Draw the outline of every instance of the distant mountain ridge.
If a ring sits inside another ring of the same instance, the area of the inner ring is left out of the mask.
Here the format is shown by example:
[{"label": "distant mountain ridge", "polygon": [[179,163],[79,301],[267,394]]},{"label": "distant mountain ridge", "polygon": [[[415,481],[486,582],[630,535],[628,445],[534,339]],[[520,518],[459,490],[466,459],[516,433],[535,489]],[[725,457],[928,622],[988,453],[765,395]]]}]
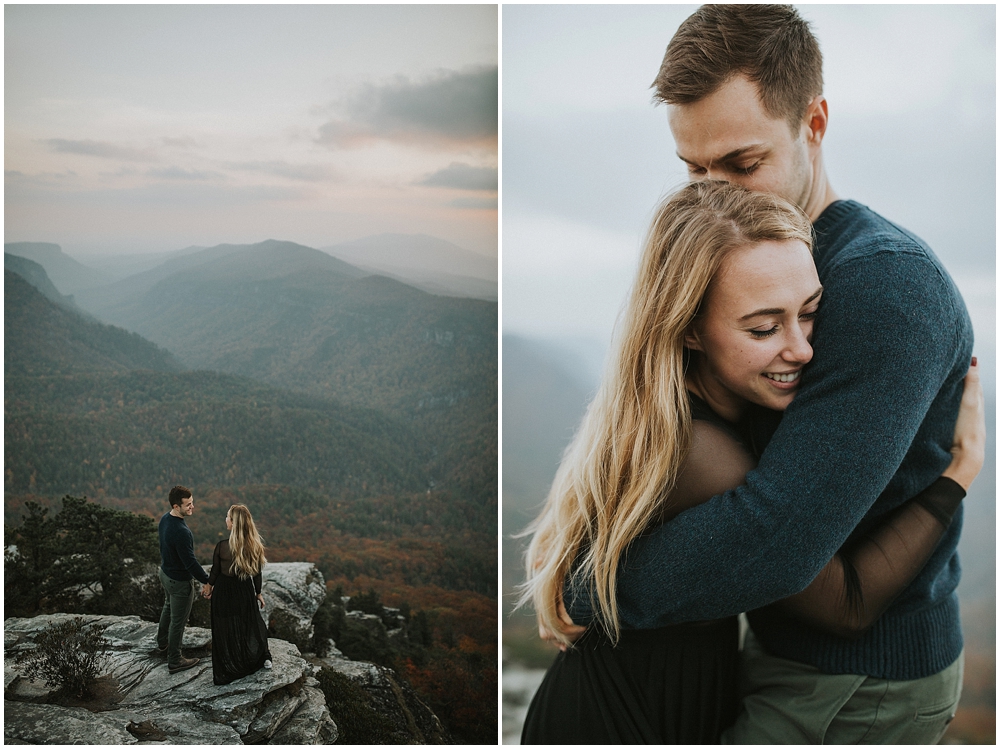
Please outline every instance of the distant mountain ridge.
[{"label": "distant mountain ridge", "polygon": [[49,278],[43,266],[36,262],[21,256],[14,255],[4,252],[5,268],[19,275],[39,291],[44,296],[59,306],[72,310],[78,313],[83,313],[76,305],[72,297],[61,294]]},{"label": "distant mountain ridge", "polygon": [[490,258],[463,249],[447,241],[425,235],[381,234],[322,248],[325,251],[363,269],[385,274],[434,294],[480,298],[492,301],[497,299],[498,263],[496,258]]},{"label": "distant mountain ridge", "polygon": [[179,250],[137,254],[92,254],[84,256],[81,260],[83,264],[105,274],[108,279],[107,283],[111,283],[152,269],[171,259],[194,253],[209,248],[202,246],[190,246]]},{"label": "distant mountain ridge", "polygon": [[5,490],[100,495],[112,486],[124,495],[147,492],[185,480],[205,485],[272,483],[330,488],[334,493],[389,490],[421,491],[428,487],[424,465],[430,456],[408,426],[375,411],[275,389],[253,381],[212,372],[184,372],[174,356],[131,332],[86,320],[53,304],[15,272],[5,270]]},{"label": "distant mountain ridge", "polygon": [[268,240],[251,245],[226,244],[172,255],[162,264],[111,284],[77,293],[76,302],[84,309],[172,352],[184,367],[215,370],[355,406],[378,409],[390,417],[407,421],[435,455],[429,469],[436,484],[488,502],[497,502],[497,306],[495,302],[430,294],[404,283],[359,268],[325,252],[291,242]]},{"label": "distant mountain ridge", "polygon": [[240,258],[239,266],[248,275],[264,278],[285,275],[304,268],[329,270],[351,277],[362,277],[366,273],[320,251],[290,242],[267,240],[253,245],[223,244],[170,258],[156,267],[136,274],[103,287],[84,291],[76,297],[81,306],[111,321],[126,324],[115,310],[138,303],[157,284],[176,276],[179,282],[187,281],[185,273],[196,268],[201,279],[224,273],[234,266],[226,262],[226,258],[236,255]]},{"label": "distant mountain ridge", "polygon": [[74,294],[80,290],[102,285],[107,283],[108,279],[104,274],[77,261],[64,253],[58,244],[39,242],[16,242],[4,244],[5,253],[23,257],[36,262],[44,267],[50,280],[63,295]]},{"label": "distant mountain ridge", "polygon": [[173,355],[135,334],[120,328],[90,321],[47,298],[34,286],[17,273],[5,269],[4,364],[5,376],[24,374],[42,374],[146,369],[167,372],[178,372],[182,367]]}]

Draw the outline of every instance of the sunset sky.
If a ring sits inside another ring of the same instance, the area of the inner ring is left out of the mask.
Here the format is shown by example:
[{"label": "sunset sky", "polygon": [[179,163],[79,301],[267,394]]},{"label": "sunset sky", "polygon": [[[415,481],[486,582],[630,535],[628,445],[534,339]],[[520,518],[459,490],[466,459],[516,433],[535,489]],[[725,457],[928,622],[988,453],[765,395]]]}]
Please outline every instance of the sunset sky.
[{"label": "sunset sky", "polygon": [[5,241],[56,241],[70,254],[165,251],[189,246],[285,239],[316,247],[385,232],[432,234],[484,255],[497,255],[497,8],[493,6],[264,5],[248,6],[85,6],[7,5],[5,13]]}]

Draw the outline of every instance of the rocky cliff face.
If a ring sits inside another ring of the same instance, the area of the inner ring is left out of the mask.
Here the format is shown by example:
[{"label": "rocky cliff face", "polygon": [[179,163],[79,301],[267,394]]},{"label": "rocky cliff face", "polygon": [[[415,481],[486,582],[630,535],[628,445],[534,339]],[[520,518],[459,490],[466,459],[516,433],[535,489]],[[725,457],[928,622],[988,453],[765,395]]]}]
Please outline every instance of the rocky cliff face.
[{"label": "rocky cliff face", "polygon": [[263,591],[269,607],[263,612],[273,635],[269,641],[274,666],[222,687],[212,684],[211,630],[188,626],[183,643],[185,654],[203,659],[196,667],[170,676],[164,657],[153,656],[157,625],[134,616],[81,616],[86,622],[108,625],[103,635],[111,643],[105,667],[107,684],[117,684],[117,691],[100,712],[48,703],[56,695],[55,688],[19,673],[15,660],[18,653],[34,647],[34,639],[48,628],[74,617],[68,614],[50,614],[27,619],[10,618],[4,622],[4,743],[51,744],[99,743],[104,744],[234,744],[245,743],[304,744],[334,744],[340,733],[316,677],[322,668],[332,669],[365,690],[380,712],[399,729],[392,734],[403,743],[444,743],[449,740],[436,717],[390,669],[348,660],[327,640],[322,658],[312,652],[312,618],[326,594],[322,576],[312,564],[272,564],[265,567]]}]

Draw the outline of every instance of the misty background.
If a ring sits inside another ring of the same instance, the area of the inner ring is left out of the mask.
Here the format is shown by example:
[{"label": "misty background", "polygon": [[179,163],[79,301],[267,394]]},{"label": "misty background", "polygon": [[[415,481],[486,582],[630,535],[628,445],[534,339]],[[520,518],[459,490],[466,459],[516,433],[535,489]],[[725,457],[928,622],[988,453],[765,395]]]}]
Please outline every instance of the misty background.
[{"label": "misty background", "polygon": [[[631,283],[644,234],[659,198],[687,181],[684,165],[677,159],[665,108],[651,105],[651,86],[671,35],[696,5],[620,6],[511,6],[503,11],[503,520],[505,741],[512,741],[539,673],[512,667],[517,664],[543,668],[553,654],[538,645],[531,616],[509,616],[512,586],[522,578],[522,543],[510,537],[538,513],[561,455],[598,383],[614,325]],[[911,5],[800,6],[821,44],[830,121],[824,144],[825,164],[833,187],[842,198],[857,200],[922,237],[941,259],[959,286],[972,317],[987,397],[988,462],[967,499],[962,545],[963,579],[961,589],[969,671],[979,668],[991,690],[995,679],[995,230],[995,6]],[[967,675],[966,701],[978,699]]]}]

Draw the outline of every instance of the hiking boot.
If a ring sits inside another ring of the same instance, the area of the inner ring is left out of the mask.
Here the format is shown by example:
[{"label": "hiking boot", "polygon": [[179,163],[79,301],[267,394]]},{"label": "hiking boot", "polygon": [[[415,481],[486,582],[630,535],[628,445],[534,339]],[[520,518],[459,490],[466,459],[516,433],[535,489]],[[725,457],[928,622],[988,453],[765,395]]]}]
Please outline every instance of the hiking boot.
[{"label": "hiking boot", "polygon": [[182,657],[179,663],[175,665],[170,665],[168,668],[168,672],[172,674],[189,669],[196,665],[201,660],[198,658],[186,658]]},{"label": "hiking boot", "polygon": [[148,655],[155,657],[165,657],[167,654],[168,648],[165,646],[161,648],[158,645],[149,651]]}]

